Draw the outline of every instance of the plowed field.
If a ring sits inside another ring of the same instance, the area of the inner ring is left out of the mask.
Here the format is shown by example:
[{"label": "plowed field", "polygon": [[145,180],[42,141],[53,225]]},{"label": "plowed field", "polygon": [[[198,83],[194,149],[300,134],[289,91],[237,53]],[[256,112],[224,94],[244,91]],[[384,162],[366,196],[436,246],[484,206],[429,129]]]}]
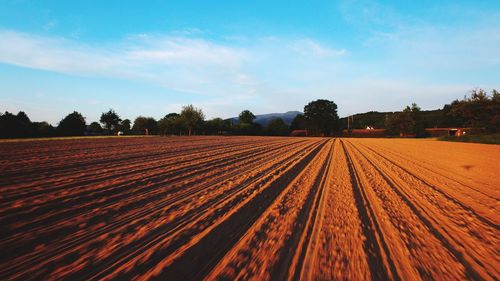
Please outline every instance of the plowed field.
[{"label": "plowed field", "polygon": [[44,279],[67,280],[150,279],[173,280],[500,280],[500,146],[439,142],[430,140],[239,137],[186,137],[168,138],[152,137],[40,141],[0,143],[0,280],[39,280]]}]

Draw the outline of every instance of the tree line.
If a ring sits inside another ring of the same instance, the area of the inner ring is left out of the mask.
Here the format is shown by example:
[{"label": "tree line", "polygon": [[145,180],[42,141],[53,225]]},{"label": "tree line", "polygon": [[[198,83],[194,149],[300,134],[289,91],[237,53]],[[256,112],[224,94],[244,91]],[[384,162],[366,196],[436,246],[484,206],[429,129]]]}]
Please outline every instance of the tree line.
[{"label": "tree line", "polygon": [[255,116],[250,110],[244,110],[239,114],[238,123],[230,119],[215,118],[210,120],[205,120],[205,116],[202,110],[191,105],[184,106],[180,113],[170,113],[158,120],[152,117],[138,116],[133,122],[128,119],[123,119],[112,109],[101,114],[99,121],[87,124],[85,118],[81,113],[74,111],[63,118],[55,127],[46,122],[32,122],[25,112],[20,111],[17,115],[7,112],[0,114],[0,137],[7,138],[42,137],[97,135],[114,135],[118,134],[131,135],[233,135],[260,135],[283,136],[289,135],[291,130],[298,129],[307,129],[317,135],[332,135],[338,128],[337,106],[333,101],[323,100],[315,100],[304,107],[304,114],[298,115],[293,121],[291,126],[287,125],[281,118],[272,119],[265,127],[255,122]]},{"label": "tree line", "polygon": [[[482,89],[473,89],[469,95],[460,100],[455,100],[449,104],[444,105],[443,109],[437,114],[434,117],[433,123],[440,127],[461,127],[470,128],[472,134],[490,134],[500,132],[500,94],[497,90],[493,89],[490,95]],[[400,112],[392,114],[387,118],[385,124],[388,134],[399,134],[414,135],[418,137],[423,137],[427,136],[425,128],[429,127],[430,120],[425,119],[420,108],[414,103],[410,106],[408,106]]]},{"label": "tree line", "polygon": [[368,127],[379,129],[386,129],[386,135],[414,135],[418,137],[426,137],[427,135],[425,128],[451,128],[455,127],[462,128],[471,128],[470,132],[474,134],[487,134],[498,133],[500,129],[500,95],[498,91],[494,89],[489,94],[482,89],[474,89],[462,99],[457,99],[450,103],[443,106],[443,108],[434,110],[422,110],[418,105],[414,103],[397,112],[380,112],[372,111],[354,115],[340,119],[342,129],[364,129]]},{"label": "tree line", "polygon": [[64,117],[55,128],[47,122],[31,122],[27,114],[21,111],[16,114],[6,112],[0,115],[0,138],[7,138],[68,136],[124,134],[151,135],[259,135],[284,136],[295,130],[305,130],[309,136],[325,136],[340,135],[343,129],[360,129],[368,126],[387,130],[386,135],[414,135],[418,137],[426,137],[425,128],[434,127],[464,127],[471,128],[473,133],[498,133],[500,129],[500,93],[496,90],[492,90],[491,95],[482,89],[476,89],[471,91],[470,95],[445,105],[442,110],[424,111],[416,104],[409,105],[400,112],[388,113],[371,112],[356,115],[356,121],[351,120],[349,128],[345,118],[340,120],[337,113],[337,106],[332,100],[320,99],[311,102],[304,106],[303,114],[298,114],[288,126],[281,118],[272,119],[265,127],[255,122],[256,117],[250,110],[244,110],[239,114],[237,123],[230,119],[215,118],[210,120],[205,120],[205,116],[202,110],[191,105],[184,106],[180,113],[170,113],[158,120],[152,117],[138,116],[133,122],[128,119],[123,119],[112,109],[102,114],[99,121],[86,124],[85,117],[80,113],[75,111]]}]

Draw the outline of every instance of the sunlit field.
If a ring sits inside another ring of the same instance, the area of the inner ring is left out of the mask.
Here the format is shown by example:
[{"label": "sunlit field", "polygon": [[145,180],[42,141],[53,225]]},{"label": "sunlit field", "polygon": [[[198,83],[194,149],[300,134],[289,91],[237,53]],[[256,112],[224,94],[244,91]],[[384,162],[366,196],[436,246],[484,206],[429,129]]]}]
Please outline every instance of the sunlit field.
[{"label": "sunlit field", "polygon": [[260,137],[150,137],[146,138],[92,138],[0,143],[0,249],[0,280],[63,280],[100,279],[223,280],[249,279],[258,280],[460,280],[498,280],[499,212],[499,172],[500,147],[493,145],[441,142],[433,140]]}]

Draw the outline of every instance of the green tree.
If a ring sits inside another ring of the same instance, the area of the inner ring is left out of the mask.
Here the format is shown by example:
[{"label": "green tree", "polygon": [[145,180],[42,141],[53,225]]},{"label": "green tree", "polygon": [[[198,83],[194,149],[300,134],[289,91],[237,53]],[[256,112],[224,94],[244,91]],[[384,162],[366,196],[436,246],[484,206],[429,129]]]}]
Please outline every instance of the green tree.
[{"label": "green tree", "polygon": [[407,135],[413,134],[419,137],[425,136],[425,126],[421,116],[421,109],[413,102],[411,106],[407,106],[402,112],[397,112],[391,115],[386,121],[386,128],[390,134],[394,134]]},{"label": "green tree", "polygon": [[194,129],[203,125],[203,122],[205,117],[201,109],[196,108],[192,105],[183,106],[180,116],[185,126],[187,127],[188,131],[188,135],[191,136],[193,132]]},{"label": "green tree", "polygon": [[236,128],[235,132],[240,135],[259,135],[263,133],[263,130],[261,125],[253,122],[256,118],[256,117],[252,112],[248,110],[243,110],[239,115],[239,123]]},{"label": "green tree", "polygon": [[500,95],[497,90],[493,90],[490,97],[483,89],[475,89],[471,91],[470,97],[466,97],[462,100],[457,100],[451,103],[449,113],[448,111],[448,116],[462,121],[462,125],[471,128],[476,132],[494,133],[500,131]]},{"label": "green tree", "polygon": [[16,137],[17,133],[17,119],[16,115],[6,111],[5,113],[0,115],[0,136],[3,138]]},{"label": "green tree", "polygon": [[228,120],[224,120],[220,118],[214,118],[214,119],[206,121],[204,126],[206,134],[214,134],[219,135],[229,131],[230,129],[230,121]]},{"label": "green tree", "polygon": [[57,129],[58,134],[65,136],[80,136],[85,134],[86,129],[86,125],[85,118],[78,112],[74,111],[65,117],[60,121],[58,126]]},{"label": "green tree", "polygon": [[95,135],[99,135],[103,133],[103,130],[101,126],[98,122],[92,122],[88,127],[87,129],[90,134]]},{"label": "green tree", "polygon": [[29,137],[34,135],[34,128],[32,122],[24,111],[19,111],[16,117],[17,121],[17,130],[20,138],[21,137]]},{"label": "green tree", "polygon": [[121,120],[118,114],[112,109],[111,109],[107,112],[102,113],[101,118],[100,116],[100,121],[104,126],[108,134],[112,134],[117,128]]},{"label": "green tree", "polygon": [[131,132],[131,120],[127,119],[125,119],[121,121],[118,126],[118,131],[120,131],[124,133],[125,134],[130,134]]},{"label": "green tree", "polygon": [[492,98],[491,98],[494,103],[499,103],[500,101],[500,92],[498,90],[494,89],[492,91]]},{"label": "green tree", "polygon": [[307,121],[307,126],[315,132],[320,133],[324,135],[330,135],[339,129],[339,118],[337,114],[337,105],[332,101],[322,99],[318,99],[318,100],[311,102],[304,107],[304,116]]},{"label": "green tree", "polygon": [[453,108],[455,108],[459,102],[460,101],[456,100],[449,104],[445,104],[443,107],[441,117],[442,121],[440,125],[442,126],[440,127],[463,127],[465,122],[461,116],[456,115],[452,112]]},{"label": "green tree", "polygon": [[262,126],[260,124],[256,123],[248,124],[250,123],[240,123],[237,128],[236,127],[235,133],[239,135],[261,135],[263,132]]},{"label": "green tree", "polygon": [[17,115],[15,115],[9,112],[5,112],[5,114],[0,114],[0,136],[3,137],[9,137],[9,138],[13,137],[17,138],[22,137],[27,137],[34,136],[35,132],[35,129],[33,124],[30,120],[28,116],[23,111],[19,111]]},{"label": "green tree", "polygon": [[280,118],[275,118],[269,122],[266,128],[266,131],[268,135],[279,136],[284,136],[288,135],[290,131],[288,125]]},{"label": "green tree", "polygon": [[422,113],[421,109],[416,103],[412,103],[411,107],[410,108],[410,113],[413,120],[414,121],[413,132],[417,137],[422,137],[426,136],[425,127],[425,123],[422,117]]},{"label": "green tree", "polygon": [[140,116],[135,119],[134,124],[132,128],[132,130],[135,134],[139,134],[152,135],[157,134],[158,131],[157,122],[154,118],[150,117],[146,117]]},{"label": "green tree", "polygon": [[303,114],[297,114],[293,120],[292,120],[290,128],[292,130],[302,130],[306,129],[306,120]]},{"label": "green tree", "polygon": [[253,122],[253,121],[256,117],[252,112],[248,110],[243,110],[239,115],[239,121],[241,125],[241,123],[252,124]]},{"label": "green tree", "polygon": [[183,123],[181,119],[179,114],[175,113],[170,113],[158,121],[158,128],[161,135],[169,135],[180,134],[183,129]]},{"label": "green tree", "polygon": [[406,107],[402,112],[397,112],[393,114],[387,119],[386,124],[386,128],[390,134],[401,134],[399,135],[413,134],[414,130],[415,122],[412,116],[410,107]]},{"label": "green tree", "polygon": [[40,122],[33,122],[33,124],[35,131],[35,136],[38,137],[51,137],[56,135],[56,130],[53,126],[48,123],[44,121]]}]

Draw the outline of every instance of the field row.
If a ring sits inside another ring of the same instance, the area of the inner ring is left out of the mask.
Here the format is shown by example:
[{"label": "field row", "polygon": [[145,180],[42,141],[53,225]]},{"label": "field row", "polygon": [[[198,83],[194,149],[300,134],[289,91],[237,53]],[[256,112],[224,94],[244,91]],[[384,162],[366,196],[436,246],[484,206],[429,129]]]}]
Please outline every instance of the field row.
[{"label": "field row", "polygon": [[1,232],[0,247],[5,254],[0,255],[0,280],[82,279],[241,280],[499,280],[499,271],[499,191],[500,181],[496,174],[499,169],[500,150],[498,146],[452,143],[418,140],[241,137],[189,137],[167,138],[146,138],[43,141],[0,144],[0,218]]}]

